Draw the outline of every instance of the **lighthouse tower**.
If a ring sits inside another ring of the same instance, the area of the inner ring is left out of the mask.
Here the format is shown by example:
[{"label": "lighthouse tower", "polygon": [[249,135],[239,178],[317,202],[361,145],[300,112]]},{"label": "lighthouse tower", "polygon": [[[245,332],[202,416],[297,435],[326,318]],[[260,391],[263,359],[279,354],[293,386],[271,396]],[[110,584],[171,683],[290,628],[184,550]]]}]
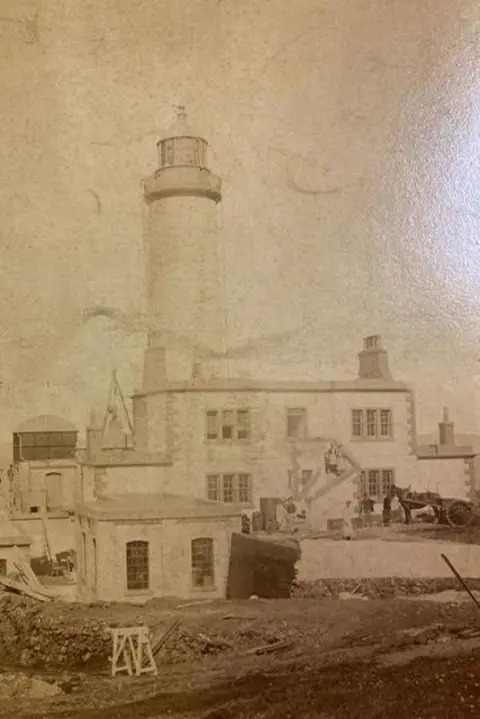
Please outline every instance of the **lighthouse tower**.
[{"label": "lighthouse tower", "polygon": [[198,373],[204,359],[223,353],[225,338],[225,318],[223,288],[223,255],[218,213],[218,206],[222,199],[221,180],[208,169],[207,160],[208,143],[188,126],[185,108],[180,107],[175,125],[157,144],[158,154],[158,169],[144,183],[145,213],[145,247],[147,263],[147,306],[149,333],[145,359],[143,391],[147,392],[162,388],[168,383],[189,380]]}]

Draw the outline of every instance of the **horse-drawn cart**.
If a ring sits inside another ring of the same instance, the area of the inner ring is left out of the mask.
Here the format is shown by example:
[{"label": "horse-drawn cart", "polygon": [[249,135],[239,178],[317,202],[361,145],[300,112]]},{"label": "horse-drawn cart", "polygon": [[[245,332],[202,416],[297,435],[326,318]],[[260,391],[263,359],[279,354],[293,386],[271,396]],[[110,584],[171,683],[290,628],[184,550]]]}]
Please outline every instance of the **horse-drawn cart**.
[{"label": "horse-drawn cart", "polygon": [[454,528],[458,529],[465,528],[473,524],[476,520],[480,520],[480,507],[473,502],[462,500],[455,498],[445,498],[436,493],[430,492],[414,492],[408,489],[404,490],[397,487],[396,492],[401,505],[405,513],[406,522],[409,523],[412,511],[428,507],[432,508],[435,514],[436,519],[439,524],[447,524]]}]

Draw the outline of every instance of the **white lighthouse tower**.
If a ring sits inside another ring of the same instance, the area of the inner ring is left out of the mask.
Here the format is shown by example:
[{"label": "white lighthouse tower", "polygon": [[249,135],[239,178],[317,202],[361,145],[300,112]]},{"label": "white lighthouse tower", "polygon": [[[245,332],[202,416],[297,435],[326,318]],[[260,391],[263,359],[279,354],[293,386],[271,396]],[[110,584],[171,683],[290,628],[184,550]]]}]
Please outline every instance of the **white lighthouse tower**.
[{"label": "white lighthouse tower", "polygon": [[157,143],[158,155],[158,169],[143,183],[146,209],[145,232],[145,248],[147,260],[148,346],[145,355],[143,392],[162,389],[168,383],[189,380],[198,372],[204,358],[222,353],[225,348],[225,317],[223,291],[223,257],[217,205],[221,202],[221,180],[208,169],[207,162],[208,143],[189,127],[184,107],[179,107],[176,125]]}]

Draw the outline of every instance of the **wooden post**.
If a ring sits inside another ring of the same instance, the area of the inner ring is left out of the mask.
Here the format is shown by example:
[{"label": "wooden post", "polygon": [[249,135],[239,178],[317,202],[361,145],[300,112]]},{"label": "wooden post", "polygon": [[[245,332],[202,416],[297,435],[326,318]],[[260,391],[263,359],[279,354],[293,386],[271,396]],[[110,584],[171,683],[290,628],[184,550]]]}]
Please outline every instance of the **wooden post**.
[{"label": "wooden post", "polygon": [[[148,673],[157,674],[157,668],[150,643],[149,638],[149,629],[145,626],[137,626],[111,629],[113,642],[111,673],[112,677],[121,672],[126,671],[130,677],[134,672],[136,676]],[[123,658],[123,664],[119,663]]]},{"label": "wooden post", "polygon": [[468,594],[478,609],[480,610],[480,604],[469,588],[464,580],[443,552],[441,555],[442,558]]}]

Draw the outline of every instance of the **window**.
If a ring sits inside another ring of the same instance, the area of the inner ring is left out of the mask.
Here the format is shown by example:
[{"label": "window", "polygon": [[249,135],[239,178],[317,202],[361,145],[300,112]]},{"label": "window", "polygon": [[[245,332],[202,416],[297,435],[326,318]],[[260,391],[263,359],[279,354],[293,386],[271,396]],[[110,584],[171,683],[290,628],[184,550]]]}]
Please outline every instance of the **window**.
[{"label": "window", "polygon": [[377,412],[374,410],[366,410],[366,433],[367,437],[376,437],[377,431]]},{"label": "window", "polygon": [[294,491],[297,480],[299,488],[303,488],[312,480],[313,474],[313,470],[309,469],[304,469],[299,472],[295,472],[289,469],[288,476],[288,485],[291,491]]},{"label": "window", "polygon": [[127,590],[144,590],[149,588],[149,546],[147,541],[132,541],[127,543],[126,548]]},{"label": "window", "polygon": [[288,438],[305,439],[307,432],[307,425],[306,421],[307,417],[307,410],[302,408],[298,409],[287,409],[287,434]]},{"label": "window", "polygon": [[244,473],[236,474],[232,473],[226,474],[213,474],[207,476],[207,500],[218,501],[229,503],[251,504],[252,500],[252,478],[250,474]]},{"label": "window", "polygon": [[169,165],[173,164],[174,158],[173,139],[162,143],[162,165]]},{"label": "window", "polygon": [[175,145],[175,165],[195,165],[197,156],[197,145],[196,141],[188,137],[186,138],[176,138]]},{"label": "window", "polygon": [[352,437],[363,437],[363,414],[362,410],[352,410]]},{"label": "window", "polygon": [[88,559],[87,554],[87,545],[86,532],[83,531],[81,536],[82,536],[81,542],[82,550],[82,571],[83,577],[86,581],[87,575],[87,563]]},{"label": "window", "polygon": [[215,501],[220,501],[220,487],[219,483],[220,479],[220,475],[211,475],[207,477],[207,499]]},{"label": "window", "polygon": [[244,440],[249,439],[251,435],[250,422],[250,410],[246,409],[240,410],[208,410],[206,413],[206,436],[207,440],[223,440],[227,441],[234,440]]},{"label": "window", "polygon": [[209,538],[199,538],[192,540],[191,545],[192,581],[193,586],[198,587],[213,587],[214,583],[214,555],[213,540]]},{"label": "window", "polygon": [[98,582],[98,578],[97,555],[97,547],[96,540],[94,537],[92,540],[93,560],[93,564],[94,574],[93,579],[94,587],[97,588]]},{"label": "window", "polygon": [[380,410],[380,437],[390,438],[392,435],[392,414],[390,410]]},{"label": "window", "polygon": [[207,411],[206,418],[206,429],[207,439],[218,439],[218,411]]},{"label": "window", "polygon": [[372,499],[383,499],[390,489],[394,484],[394,471],[390,469],[368,469],[361,472],[362,493],[367,493]]},{"label": "window", "polygon": [[393,432],[392,411],[389,409],[354,409],[352,412],[352,438],[371,440],[388,439],[393,439]]},{"label": "window", "polygon": [[241,503],[246,504],[250,502],[250,476],[247,474],[238,474],[238,502]]},{"label": "window", "polygon": [[0,560],[0,576],[6,576],[7,574],[7,560],[3,558],[1,559]]},{"label": "window", "polygon": [[248,410],[239,410],[237,413],[237,439],[248,439],[250,436],[250,414]]},{"label": "window", "polygon": [[234,412],[226,410],[222,414],[222,439],[226,439],[230,440],[234,438]]},{"label": "window", "polygon": [[58,472],[50,472],[45,475],[46,505],[47,512],[62,508],[63,502],[63,487],[62,474]]},{"label": "window", "polygon": [[235,500],[235,475],[231,474],[223,475],[223,501],[227,503],[233,503]]}]

